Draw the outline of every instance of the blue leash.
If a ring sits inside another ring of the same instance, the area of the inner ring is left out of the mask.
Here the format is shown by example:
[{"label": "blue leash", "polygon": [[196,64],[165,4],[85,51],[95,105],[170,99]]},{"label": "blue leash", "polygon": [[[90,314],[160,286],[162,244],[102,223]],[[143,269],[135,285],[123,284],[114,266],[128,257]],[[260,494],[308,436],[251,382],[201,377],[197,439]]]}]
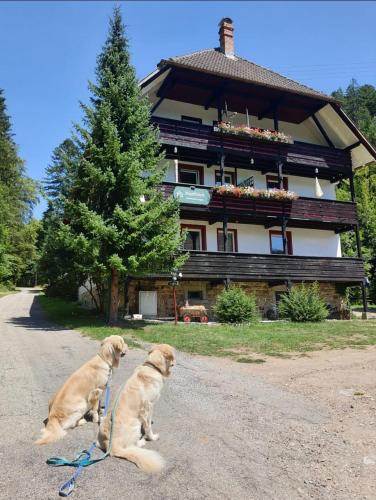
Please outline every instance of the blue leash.
[{"label": "blue leash", "polygon": [[[110,443],[107,452],[97,459],[91,459],[91,456],[96,447],[96,442],[93,442],[88,450],[84,450],[77,455],[76,458],[70,461],[62,457],[51,457],[45,462],[49,465],[56,466],[72,466],[77,468],[77,469],[70,479],[59,488],[59,496],[66,497],[71,494],[75,487],[75,482],[85,467],[92,465],[105,459],[110,453],[111,447],[112,429],[113,425],[111,426]],[[108,412],[110,397],[110,384],[112,376],[110,376],[107,382],[105,390],[105,403],[103,413],[103,417],[107,416]],[[118,397],[112,413],[113,418],[117,406]]]}]

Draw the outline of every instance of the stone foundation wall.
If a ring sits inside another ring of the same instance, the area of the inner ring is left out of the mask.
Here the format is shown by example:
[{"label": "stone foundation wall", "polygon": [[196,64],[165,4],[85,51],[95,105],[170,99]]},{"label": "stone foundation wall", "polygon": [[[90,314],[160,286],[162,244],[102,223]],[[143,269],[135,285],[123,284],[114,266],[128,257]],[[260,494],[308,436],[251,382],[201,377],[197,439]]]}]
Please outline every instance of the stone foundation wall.
[{"label": "stone foundation wall", "polygon": [[[157,291],[157,315],[161,318],[170,318],[174,316],[173,307],[173,292],[172,287],[168,285],[168,281],[158,280],[134,280],[130,282],[128,290],[129,298],[129,314],[139,313],[139,291]],[[213,320],[213,312],[212,308],[216,300],[217,295],[223,290],[225,284],[205,281],[181,281],[179,286],[176,287],[177,307],[184,305],[187,299],[188,290],[201,291],[204,299],[189,300],[189,305],[200,304],[205,305],[209,313],[209,318]],[[247,293],[255,295],[257,305],[262,316],[266,316],[268,310],[272,309],[275,305],[275,292],[282,291],[286,291],[286,286],[271,286],[266,282],[256,281],[258,282],[237,282]],[[339,308],[344,297],[345,289],[341,286],[334,283],[320,283],[320,291],[325,302],[335,308]],[[295,284],[292,286],[299,286]]]}]

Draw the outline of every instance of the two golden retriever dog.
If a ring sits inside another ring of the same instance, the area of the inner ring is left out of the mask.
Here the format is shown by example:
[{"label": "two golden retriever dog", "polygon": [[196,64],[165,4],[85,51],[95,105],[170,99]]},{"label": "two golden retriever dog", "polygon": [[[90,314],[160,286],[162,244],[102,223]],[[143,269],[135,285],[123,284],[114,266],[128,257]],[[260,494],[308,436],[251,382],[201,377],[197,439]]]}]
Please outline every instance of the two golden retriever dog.
[{"label": "two golden retriever dog", "polygon": [[56,441],[65,436],[67,430],[86,423],[85,416],[90,416],[95,423],[99,420],[98,410],[100,398],[109,378],[112,369],[118,367],[120,358],[126,354],[128,347],[121,336],[113,335],[104,339],[100,347],[99,353],[73,373],[49,401],[49,410],[47,422],[40,438],[34,443],[40,445]]},{"label": "two golden retriever dog", "polygon": [[[137,367],[116,398],[113,408],[100,423],[97,445],[104,451],[109,451],[111,456],[123,458],[134,463],[143,471],[149,473],[159,472],[164,467],[164,460],[157,452],[141,448],[146,444],[146,440],[155,441],[160,437],[151,430],[153,405],[158,400],[166,378],[170,376],[172,368],[175,364],[175,350],[167,344],[161,344],[153,347],[143,365]],[[90,416],[95,423],[99,421],[98,409],[100,398],[109,378],[112,368],[118,367],[120,358],[129,350],[122,337],[114,335],[107,338],[102,342],[99,353],[70,376],[49,402],[48,420],[40,438],[34,443],[44,444],[59,440],[66,434],[66,430],[73,428],[86,422],[85,417]]]}]

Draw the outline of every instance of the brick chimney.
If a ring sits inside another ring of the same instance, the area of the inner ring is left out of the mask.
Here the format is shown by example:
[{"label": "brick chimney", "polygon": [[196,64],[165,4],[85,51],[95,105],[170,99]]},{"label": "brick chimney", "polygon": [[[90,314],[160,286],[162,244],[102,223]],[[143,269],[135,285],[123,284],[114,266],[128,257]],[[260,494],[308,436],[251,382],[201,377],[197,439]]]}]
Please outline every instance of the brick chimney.
[{"label": "brick chimney", "polygon": [[233,25],[233,21],[229,18],[223,18],[219,24],[219,31],[220,49],[226,56],[230,57],[234,57],[234,45],[233,32],[234,30]]}]

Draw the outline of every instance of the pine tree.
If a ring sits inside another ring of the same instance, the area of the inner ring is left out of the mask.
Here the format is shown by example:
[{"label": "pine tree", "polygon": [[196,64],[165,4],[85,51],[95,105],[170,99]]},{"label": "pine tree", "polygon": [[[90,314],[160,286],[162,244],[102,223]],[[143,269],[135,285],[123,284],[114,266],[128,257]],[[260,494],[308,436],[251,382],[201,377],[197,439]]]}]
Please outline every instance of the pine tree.
[{"label": "pine tree", "polygon": [[51,164],[46,169],[46,175],[43,182],[44,190],[49,201],[57,212],[63,212],[64,203],[69,194],[69,191],[72,180],[72,175],[79,159],[81,153],[78,144],[73,140],[69,138],[64,140],[60,145],[55,148],[52,154]]},{"label": "pine tree", "polygon": [[19,279],[24,268],[23,258],[27,253],[26,248],[28,244],[22,235],[25,231],[25,225],[31,220],[32,208],[37,199],[37,184],[25,175],[24,162],[19,158],[17,147],[13,139],[10,119],[7,113],[5,98],[0,88],[0,284],[12,285]]},{"label": "pine tree", "polygon": [[83,106],[85,117],[83,126],[78,128],[83,153],[73,176],[69,199],[66,205],[66,214],[73,240],[79,238],[83,246],[95,259],[95,266],[109,273],[111,279],[109,323],[117,321],[119,298],[119,284],[121,277],[166,271],[183,263],[184,257],[174,257],[183,243],[180,234],[177,201],[172,199],[164,200],[157,187],[164,178],[167,166],[160,149],[157,132],[150,123],[150,103],[141,95],[134,69],[130,62],[129,51],[119,8],[115,8],[106,43],[97,61],[96,84],[88,84],[92,94],[90,106]]}]

